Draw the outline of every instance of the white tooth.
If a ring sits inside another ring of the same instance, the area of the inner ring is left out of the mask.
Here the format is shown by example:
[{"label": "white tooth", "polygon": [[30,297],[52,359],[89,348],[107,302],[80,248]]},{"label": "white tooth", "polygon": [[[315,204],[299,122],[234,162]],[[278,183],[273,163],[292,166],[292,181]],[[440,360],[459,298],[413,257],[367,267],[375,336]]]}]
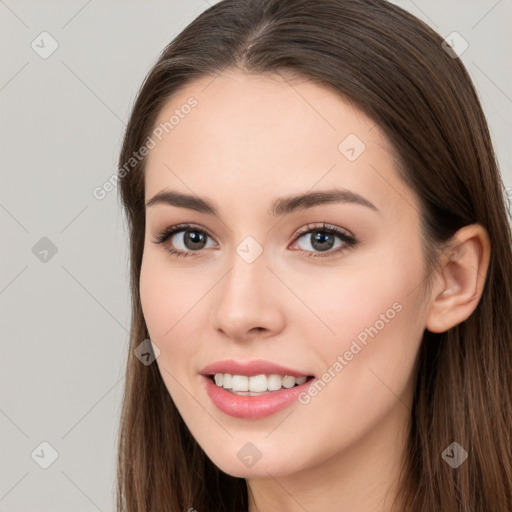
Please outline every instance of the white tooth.
[{"label": "white tooth", "polygon": [[233,375],[232,380],[232,387],[233,391],[249,391],[249,378],[248,376],[238,375]]},{"label": "white tooth", "polygon": [[280,389],[282,384],[282,378],[280,375],[274,374],[270,374],[272,375],[269,375],[267,380],[268,380],[267,384],[269,392],[270,391],[275,391]]},{"label": "white tooth", "polygon": [[266,375],[263,374],[249,377],[249,391],[254,392],[262,392],[267,391],[267,379]]},{"label": "white tooth", "polygon": [[222,387],[223,385],[223,374],[219,373],[218,373],[214,375],[214,379],[217,386]]},{"label": "white tooth", "polygon": [[304,376],[302,377],[296,378],[295,381],[296,379],[296,384],[298,384],[299,385],[304,383],[307,379],[308,378]]},{"label": "white tooth", "polygon": [[223,388],[226,389],[232,389],[232,375],[230,374],[223,374]]},{"label": "white tooth", "polygon": [[291,376],[286,376],[282,379],[282,383],[283,387],[288,388],[290,388],[294,386],[295,384],[295,377]]}]

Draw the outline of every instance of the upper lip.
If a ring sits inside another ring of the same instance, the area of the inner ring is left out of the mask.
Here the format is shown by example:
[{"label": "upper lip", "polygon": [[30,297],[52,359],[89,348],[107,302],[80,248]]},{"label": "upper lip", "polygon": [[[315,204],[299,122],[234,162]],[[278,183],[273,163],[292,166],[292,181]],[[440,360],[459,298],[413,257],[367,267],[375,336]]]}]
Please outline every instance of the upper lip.
[{"label": "upper lip", "polygon": [[204,375],[212,375],[217,373],[237,375],[253,376],[262,374],[269,375],[271,374],[286,375],[297,377],[307,377],[311,375],[297,370],[273,363],[269,361],[261,360],[237,361],[229,360],[217,361],[206,366],[199,372]]}]

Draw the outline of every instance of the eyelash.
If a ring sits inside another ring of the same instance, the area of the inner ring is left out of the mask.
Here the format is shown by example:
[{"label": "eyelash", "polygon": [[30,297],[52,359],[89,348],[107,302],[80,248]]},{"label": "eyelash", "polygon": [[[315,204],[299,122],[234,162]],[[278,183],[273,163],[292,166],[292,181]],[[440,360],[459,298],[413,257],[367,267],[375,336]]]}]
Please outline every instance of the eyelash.
[{"label": "eyelash", "polygon": [[[359,243],[357,239],[349,235],[337,227],[323,223],[321,227],[308,225],[297,233],[294,239],[294,242],[306,234],[313,232],[322,232],[338,236],[346,245],[333,251],[317,252],[302,250],[298,252],[307,253],[308,258],[324,258],[341,253],[350,248],[354,248]],[[162,245],[175,234],[184,231],[193,230],[209,236],[207,232],[198,226],[187,224],[181,224],[167,228],[156,236],[156,240],[152,243]],[[173,256],[180,257],[195,257],[197,253],[202,252],[201,250],[195,251],[182,251],[167,247],[167,251]]]}]

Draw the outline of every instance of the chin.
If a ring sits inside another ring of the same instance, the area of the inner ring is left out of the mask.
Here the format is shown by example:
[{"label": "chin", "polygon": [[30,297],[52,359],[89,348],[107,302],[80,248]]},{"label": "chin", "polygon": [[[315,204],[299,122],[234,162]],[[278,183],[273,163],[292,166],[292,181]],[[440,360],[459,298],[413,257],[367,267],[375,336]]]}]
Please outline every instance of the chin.
[{"label": "chin", "polygon": [[[243,478],[268,478],[270,475],[276,477],[286,476],[291,473],[289,464],[292,457],[269,447],[263,447],[259,450],[253,443],[244,441],[244,442],[233,443],[233,448],[228,448],[224,445],[221,452],[212,453],[211,451],[205,452],[214,465],[225,473],[234,477]],[[286,464],[282,463],[286,460]]]}]

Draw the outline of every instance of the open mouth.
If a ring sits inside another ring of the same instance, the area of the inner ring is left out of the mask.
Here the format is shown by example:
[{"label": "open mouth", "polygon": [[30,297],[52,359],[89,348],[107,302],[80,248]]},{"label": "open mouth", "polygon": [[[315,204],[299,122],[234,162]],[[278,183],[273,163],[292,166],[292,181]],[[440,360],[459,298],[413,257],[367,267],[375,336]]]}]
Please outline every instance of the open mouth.
[{"label": "open mouth", "polygon": [[250,368],[245,370],[252,375],[214,372],[211,370],[201,375],[205,384],[206,392],[213,404],[223,413],[232,417],[244,419],[257,420],[279,412],[288,407],[296,406],[299,401],[299,396],[307,391],[308,387],[312,385],[316,376],[308,376],[298,371],[293,375],[273,373],[265,374],[258,374]]},{"label": "open mouth", "polygon": [[245,396],[257,396],[270,393],[284,389],[288,389],[306,384],[314,378],[314,376],[307,376],[297,377],[286,375],[271,374],[267,375],[263,374],[252,376],[216,373],[208,376],[216,385],[233,394]]}]

